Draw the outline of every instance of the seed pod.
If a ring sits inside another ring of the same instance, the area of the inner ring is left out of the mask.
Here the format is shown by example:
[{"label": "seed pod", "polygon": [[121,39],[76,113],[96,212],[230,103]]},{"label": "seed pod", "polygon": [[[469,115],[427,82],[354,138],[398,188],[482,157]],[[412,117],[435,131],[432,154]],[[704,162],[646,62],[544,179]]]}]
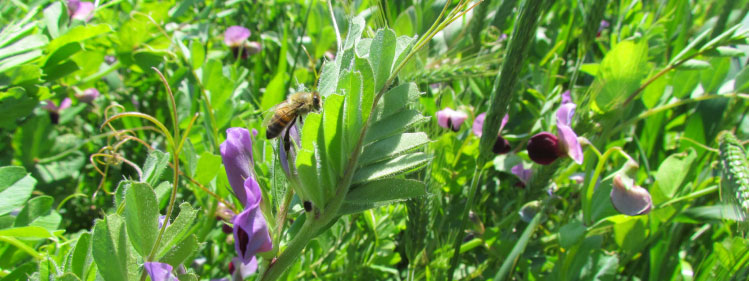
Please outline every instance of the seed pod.
[{"label": "seed pod", "polygon": [[749,211],[749,166],[747,162],[747,156],[743,147],[731,132],[725,131],[720,136],[720,156],[722,167],[721,194],[721,200],[734,206],[743,230],[747,230],[746,218]]}]

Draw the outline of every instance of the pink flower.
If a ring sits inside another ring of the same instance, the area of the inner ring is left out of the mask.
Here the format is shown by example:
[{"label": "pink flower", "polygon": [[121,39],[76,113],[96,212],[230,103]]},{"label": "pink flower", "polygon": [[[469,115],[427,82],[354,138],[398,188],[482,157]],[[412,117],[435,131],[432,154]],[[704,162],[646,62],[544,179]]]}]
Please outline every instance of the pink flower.
[{"label": "pink flower", "polygon": [[[506,114],[503,118],[501,122],[500,127],[498,131],[498,136],[493,147],[493,152],[496,154],[503,154],[508,153],[511,149],[509,142],[501,136],[501,132],[504,127],[508,121],[510,115]],[[480,137],[482,136],[483,124],[486,117],[486,113],[480,113],[474,120],[472,128],[472,132],[477,136]]]},{"label": "pink flower", "polygon": [[86,22],[93,18],[95,8],[94,3],[90,2],[82,2],[78,0],[68,0],[67,2],[68,8],[68,12],[71,19],[86,21]]},{"label": "pink flower", "polygon": [[85,90],[84,90],[82,94],[76,95],[76,97],[79,101],[87,103],[90,103],[100,96],[100,92],[95,88],[89,88]]},{"label": "pink flower", "polygon": [[578,164],[582,164],[583,160],[583,154],[581,146],[578,140],[578,137],[571,127],[571,122],[576,106],[571,100],[569,96],[569,91],[562,94],[562,104],[556,113],[557,121],[557,136],[547,132],[542,132],[533,136],[528,142],[527,149],[529,157],[535,162],[544,165],[551,163],[560,157],[569,157]]},{"label": "pink flower", "polygon": [[55,103],[54,102],[50,100],[46,100],[43,109],[47,110],[50,114],[50,119],[52,124],[58,124],[59,120],[59,115],[61,111],[70,107],[73,101],[69,98],[65,98],[60,104],[59,106],[55,105]]},{"label": "pink flower", "polygon": [[224,43],[231,47],[238,47],[243,45],[245,41],[249,38],[250,34],[250,30],[244,27],[240,26],[231,26],[225,31],[224,36]]},{"label": "pink flower", "polygon": [[458,131],[460,127],[468,117],[466,113],[454,110],[448,107],[436,113],[437,119],[439,126],[444,127],[442,128],[450,129],[456,132]]},{"label": "pink flower", "polygon": [[623,214],[631,216],[641,215],[649,213],[652,208],[652,198],[648,191],[643,187],[635,185],[634,180],[618,174],[613,179],[613,186],[610,195],[611,202],[616,210]]},{"label": "pink flower", "polygon": [[511,173],[517,176],[522,184],[522,187],[526,185],[530,179],[532,175],[532,170],[530,169],[524,169],[523,164],[521,163],[511,168]]}]

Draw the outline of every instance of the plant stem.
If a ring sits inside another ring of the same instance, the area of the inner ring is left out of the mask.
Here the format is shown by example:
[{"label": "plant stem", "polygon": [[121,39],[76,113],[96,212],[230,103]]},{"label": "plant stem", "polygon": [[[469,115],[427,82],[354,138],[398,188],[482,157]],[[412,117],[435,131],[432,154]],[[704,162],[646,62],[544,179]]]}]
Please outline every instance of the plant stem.
[{"label": "plant stem", "polygon": [[322,224],[312,216],[308,216],[306,220],[296,236],[291,241],[283,252],[278,257],[274,262],[270,264],[267,270],[260,280],[277,280],[285,271],[297,258],[301,253],[301,252],[306,246],[317,234],[317,226]]},{"label": "plant stem", "polygon": [[452,280],[454,271],[457,267],[459,259],[460,253],[460,246],[462,242],[464,236],[464,232],[463,230],[465,227],[469,212],[472,207],[478,186],[483,165],[477,165],[472,179],[466,204],[461,214],[461,220],[458,229],[457,236],[454,242],[453,246],[454,252],[451,260],[451,264],[449,269],[447,275],[448,280]]},{"label": "plant stem", "polygon": [[454,250],[450,268],[447,273],[448,280],[452,280],[454,271],[457,267],[460,254],[460,245],[464,235],[463,231],[470,210],[474,202],[482,167],[494,156],[492,149],[499,131],[501,119],[507,112],[507,108],[512,99],[512,94],[523,66],[528,47],[535,34],[536,25],[542,11],[543,0],[527,0],[521,8],[517,23],[509,41],[509,46],[499,73],[494,82],[489,109],[487,113],[480,141],[480,153],[477,160],[477,165],[471,185],[467,202],[461,215],[461,220],[453,246]]}]

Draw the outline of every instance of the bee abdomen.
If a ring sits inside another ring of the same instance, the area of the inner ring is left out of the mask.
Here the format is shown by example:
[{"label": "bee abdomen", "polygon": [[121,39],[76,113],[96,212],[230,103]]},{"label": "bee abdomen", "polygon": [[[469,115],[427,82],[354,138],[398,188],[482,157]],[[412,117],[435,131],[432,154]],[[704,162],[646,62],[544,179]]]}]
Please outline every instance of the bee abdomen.
[{"label": "bee abdomen", "polygon": [[266,131],[266,135],[267,139],[272,139],[278,136],[288,124],[289,120],[282,118],[285,116],[278,116],[281,114],[277,113],[275,114],[274,114],[270,123],[268,126]]}]

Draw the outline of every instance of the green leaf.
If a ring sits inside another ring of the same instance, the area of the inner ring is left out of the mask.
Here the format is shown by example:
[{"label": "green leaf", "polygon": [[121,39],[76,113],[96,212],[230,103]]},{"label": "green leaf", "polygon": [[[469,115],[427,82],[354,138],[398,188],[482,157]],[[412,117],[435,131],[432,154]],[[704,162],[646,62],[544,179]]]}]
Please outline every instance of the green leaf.
[{"label": "green leaf", "polygon": [[193,209],[189,203],[185,202],[180,205],[180,210],[179,214],[172,223],[168,225],[162,238],[156,258],[162,257],[178,243],[187,237],[192,226],[196,221],[197,210]]},{"label": "green leaf", "polygon": [[181,242],[169,248],[169,251],[159,259],[158,258],[159,262],[166,263],[172,265],[175,269],[186,260],[194,255],[198,248],[199,244],[197,239],[195,235],[190,235],[185,239],[181,240]]},{"label": "green leaf", "polygon": [[363,166],[371,164],[375,162],[394,157],[414,150],[429,142],[429,139],[425,132],[419,132],[417,133],[406,133],[390,137],[369,145],[364,148],[359,161],[359,164]]},{"label": "green leaf", "polygon": [[646,216],[637,216],[633,217],[624,215],[618,215],[607,219],[614,223],[614,239],[617,245],[618,245],[623,249],[629,252],[636,252],[641,249],[647,237],[646,232]]},{"label": "green leaf", "polygon": [[[196,40],[195,40],[191,42],[190,49],[190,61],[193,69],[197,69],[200,68],[205,60],[206,54],[205,47],[203,44]],[[186,1],[184,2],[188,2],[190,1]]]},{"label": "green leaf", "polygon": [[727,57],[740,57],[745,56],[744,52],[738,49],[730,47],[724,47],[718,47],[715,49],[710,50],[705,52],[704,55],[706,56]]},{"label": "green leaf", "polygon": [[352,19],[350,24],[349,31],[344,42],[344,47],[343,45],[344,50],[350,49],[354,47],[357,42],[359,41],[366,24],[365,20],[364,20],[363,16],[357,16]]},{"label": "green leaf", "polygon": [[34,50],[32,51],[13,56],[0,60],[0,74],[12,68],[29,62],[38,58],[42,56],[42,50]]},{"label": "green leaf", "polygon": [[559,243],[562,248],[569,248],[579,242],[583,239],[586,232],[586,228],[581,221],[577,220],[573,220],[560,228],[559,233]]},{"label": "green leaf", "polygon": [[6,92],[0,92],[0,111],[3,115],[3,118],[0,118],[0,128],[11,128],[17,125],[16,120],[29,115],[32,111],[34,107],[38,104],[38,100],[33,96],[27,93],[25,89],[20,87],[9,88]]},{"label": "green leaf", "polygon": [[61,220],[60,215],[51,208],[55,200],[49,196],[39,196],[28,200],[22,209],[19,213],[14,223],[14,227],[30,226],[39,226],[51,231],[56,230]]},{"label": "green leaf", "polygon": [[749,92],[749,67],[744,67],[737,75],[735,79],[734,90],[734,91],[742,93],[746,93]]},{"label": "green leaf", "polygon": [[424,153],[419,152],[400,156],[387,161],[381,162],[358,169],[355,174],[353,180],[353,184],[367,182],[383,178],[409,173],[417,170],[425,166],[430,159],[430,157]]},{"label": "green leaf", "polygon": [[62,62],[69,59],[76,53],[82,50],[82,43],[75,41],[77,42],[71,42],[62,46],[57,49],[52,53],[47,56],[46,60],[43,65],[45,69],[52,69],[58,65]]},{"label": "green leaf", "polygon": [[326,97],[334,93],[335,93],[336,87],[338,83],[338,79],[340,67],[340,65],[337,58],[336,61],[329,61],[324,64],[321,71],[320,82],[318,90],[321,96]]},{"label": "green leaf", "polygon": [[682,70],[701,70],[706,69],[711,67],[710,63],[706,62],[706,61],[694,59],[691,59],[686,61],[677,67],[677,69]]},{"label": "green leaf", "polygon": [[678,154],[672,154],[662,162],[658,169],[656,174],[652,197],[654,206],[655,205],[671,199],[680,189],[684,181],[693,162],[697,157],[695,151],[691,149],[689,154],[682,153]]},{"label": "green leaf", "polygon": [[705,69],[700,72],[700,80],[705,92],[710,93],[716,93],[722,85],[730,70],[731,66],[731,58],[723,57],[715,57],[710,60],[711,69]]},{"label": "green leaf", "polygon": [[386,80],[390,77],[393,63],[395,57],[396,37],[394,32],[389,29],[382,29],[377,31],[370,47],[369,56],[368,60],[372,66],[375,84],[375,91],[378,92],[382,89],[385,84]]},{"label": "green leaf", "polygon": [[157,184],[167,166],[169,161],[170,155],[169,153],[165,153],[157,150],[150,151],[142,169],[143,171],[140,181],[147,183],[152,186],[158,185]]},{"label": "green leaf", "polygon": [[24,53],[32,50],[37,49],[42,47],[48,43],[48,39],[44,36],[39,34],[32,34],[21,39],[8,46],[6,46],[0,49],[0,59]]},{"label": "green leaf", "polygon": [[219,172],[223,170],[221,167],[222,161],[220,156],[211,153],[205,150],[200,156],[198,160],[197,168],[200,172],[196,174],[195,180],[204,185],[208,185],[216,176]]},{"label": "green leaf", "polygon": [[69,263],[66,267],[66,271],[72,272],[78,276],[84,276],[86,270],[90,265],[89,256],[91,255],[92,247],[91,249],[92,238],[90,232],[83,232],[79,237],[73,249],[70,254]]},{"label": "green leaf", "polygon": [[[34,65],[26,64],[28,65],[22,65],[11,69],[4,73],[0,75],[0,87],[19,86],[29,86],[41,83],[42,71],[38,66]],[[36,105],[36,102],[33,104]]]},{"label": "green leaf", "polygon": [[323,113],[323,125],[322,127],[325,141],[324,145],[329,149],[326,150],[328,155],[327,159],[330,161],[330,166],[337,172],[336,176],[341,176],[343,172],[344,166],[348,156],[348,151],[343,151],[341,148],[345,147],[343,133],[343,111],[344,97],[340,95],[335,94],[329,96],[325,101]]},{"label": "green leaf", "polygon": [[302,200],[310,200],[315,206],[325,206],[326,190],[333,187],[327,187],[323,186],[323,177],[319,151],[318,150],[318,142],[317,138],[321,123],[321,115],[317,113],[310,113],[305,119],[302,131],[302,143],[295,162],[301,183],[301,186],[296,190]]},{"label": "green leaf", "polygon": [[53,39],[59,37],[59,25],[62,19],[64,19],[63,15],[63,11],[61,2],[54,2],[44,9],[43,13],[46,26],[47,30]]},{"label": "green leaf", "polygon": [[129,244],[123,220],[119,215],[110,215],[102,220],[98,220],[94,227],[92,243],[92,253],[100,275],[107,281],[126,281],[130,280],[128,274],[128,250]]},{"label": "green leaf", "polygon": [[3,167],[0,167],[0,215],[4,215],[15,209],[24,205],[30,196],[36,184],[36,180],[27,173],[23,167],[15,166],[7,166]]},{"label": "green leaf", "polygon": [[100,35],[106,33],[111,32],[111,27],[107,24],[100,24],[98,25],[92,25],[78,26],[74,28],[69,30],[66,34],[59,37],[51,41],[47,46],[47,53],[53,53],[63,46],[73,42],[80,42]]},{"label": "green leaf", "polygon": [[403,110],[410,103],[416,101],[421,94],[418,89],[418,86],[414,83],[408,83],[406,84],[402,84],[395,87],[386,92],[382,97],[380,101],[377,105],[373,113],[374,114],[373,118],[378,121],[388,117]]},{"label": "green leaf", "polygon": [[28,276],[35,272],[37,268],[36,262],[27,262],[16,267],[8,274],[1,279],[0,281],[11,281],[24,280],[28,280]]},{"label": "green leaf", "polygon": [[149,185],[144,183],[134,183],[126,190],[125,209],[124,213],[127,224],[127,232],[131,242],[136,251],[143,257],[148,256],[156,239],[158,232],[158,221],[159,211],[155,193]]},{"label": "green leaf", "polygon": [[430,118],[422,116],[418,111],[408,109],[410,110],[405,110],[378,121],[371,125],[365,138],[365,143],[371,143],[394,135],[422,122],[426,121]]},{"label": "green leaf", "polygon": [[24,226],[20,227],[16,227],[4,229],[0,230],[0,236],[6,236],[20,238],[49,238],[53,237],[52,233],[51,233],[46,229],[42,227],[36,226]]},{"label": "green leaf", "polygon": [[45,73],[45,80],[50,81],[59,79],[79,70],[81,68],[72,60],[68,60],[63,63],[43,68],[43,72]]},{"label": "green leaf", "polygon": [[648,70],[647,64],[648,52],[648,45],[644,39],[637,43],[633,41],[623,41],[618,44],[610,51],[605,56],[601,63],[596,81],[597,86],[593,86],[594,108],[599,112],[604,113],[622,103],[630,95],[639,88],[641,82],[647,74]]},{"label": "green leaf", "polygon": [[426,195],[426,187],[424,183],[419,181],[413,180],[392,178],[374,181],[358,186],[354,186],[350,192],[346,195],[346,202],[359,204],[364,203],[372,203],[386,201],[391,202],[405,200],[413,197]]}]

